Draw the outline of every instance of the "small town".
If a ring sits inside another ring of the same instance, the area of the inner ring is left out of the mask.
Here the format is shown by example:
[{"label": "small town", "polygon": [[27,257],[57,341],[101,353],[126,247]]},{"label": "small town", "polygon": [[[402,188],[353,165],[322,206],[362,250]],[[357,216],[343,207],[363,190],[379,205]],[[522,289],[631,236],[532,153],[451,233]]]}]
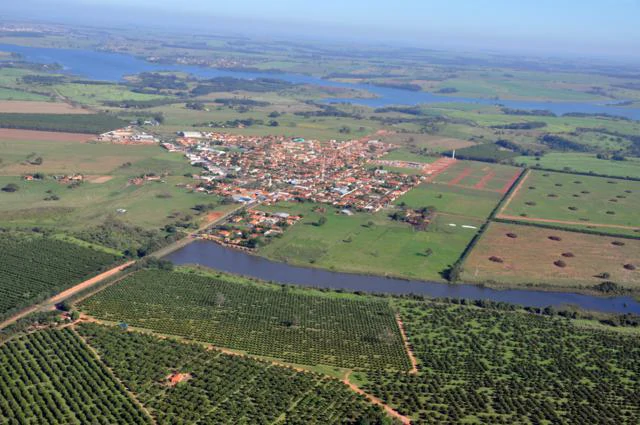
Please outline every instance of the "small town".
[{"label": "small town", "polygon": [[424,176],[410,176],[374,167],[370,163],[388,153],[395,146],[375,140],[366,139],[343,141],[332,140],[325,143],[306,139],[268,136],[259,137],[212,133],[182,132],[175,143],[162,143],[163,148],[173,152],[183,152],[192,165],[200,165],[204,172],[194,176],[196,190],[213,194],[241,203],[251,203],[258,202],[264,205],[272,205],[280,201],[309,201],[328,204],[341,209],[372,212],[377,212],[424,180]]}]

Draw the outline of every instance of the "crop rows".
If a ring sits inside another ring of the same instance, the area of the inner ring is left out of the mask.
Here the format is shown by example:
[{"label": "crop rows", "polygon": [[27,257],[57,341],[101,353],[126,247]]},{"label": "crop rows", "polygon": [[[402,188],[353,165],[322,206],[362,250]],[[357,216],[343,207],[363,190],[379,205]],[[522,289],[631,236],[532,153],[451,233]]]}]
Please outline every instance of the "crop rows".
[{"label": "crop rows", "polygon": [[3,235],[0,241],[0,294],[0,317],[13,309],[19,308],[82,280],[96,273],[117,260],[116,256],[54,239],[38,237],[21,238]]},{"label": "crop rows", "polygon": [[288,362],[312,365],[321,364],[352,368],[408,370],[410,366],[392,310],[386,300],[364,300],[307,294],[295,290],[229,282],[193,274],[158,271],[141,271],[85,301],[80,308],[99,318],[153,330],[162,333],[182,336],[260,355],[275,357]]},{"label": "crop rows", "polygon": [[626,335],[613,332],[580,328],[565,319],[543,317],[521,312],[504,312],[466,307],[406,301],[401,304],[403,321],[411,344],[420,363],[419,374],[374,372],[367,374],[364,389],[397,408],[403,414],[416,418],[415,423],[446,424],[466,421],[490,424],[636,424],[640,423],[640,338],[636,335]]},{"label": "crop rows", "polygon": [[[134,332],[124,332],[116,328],[86,323],[78,326],[78,331],[97,352],[101,358],[136,395],[159,424],[183,424],[190,423],[223,424],[298,424],[349,424],[364,423],[379,424],[384,417],[382,412],[338,381],[318,374],[302,372],[245,357],[229,355],[207,350],[197,344],[186,344],[171,340],[161,340],[152,336]],[[171,384],[168,378],[177,373],[184,374],[187,378],[181,382]]]},{"label": "crop rows", "polygon": [[38,331],[0,346],[0,424],[149,424],[149,420],[128,396],[123,387],[112,378],[104,367],[100,365],[74,333],[69,330]]}]

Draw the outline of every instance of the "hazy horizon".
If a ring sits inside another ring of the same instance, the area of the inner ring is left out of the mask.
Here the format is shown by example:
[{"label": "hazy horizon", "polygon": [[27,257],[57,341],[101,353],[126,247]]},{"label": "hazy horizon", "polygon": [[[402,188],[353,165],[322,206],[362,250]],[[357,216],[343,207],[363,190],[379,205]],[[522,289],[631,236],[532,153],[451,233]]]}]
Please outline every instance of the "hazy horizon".
[{"label": "hazy horizon", "polygon": [[467,0],[455,0],[442,4],[429,1],[399,0],[390,8],[388,2],[354,0],[344,5],[336,0],[329,0],[316,5],[288,0],[266,3],[255,0],[211,4],[203,0],[183,0],[179,9],[169,0],[63,0],[52,3],[42,0],[25,0],[17,4],[5,5],[0,15],[4,19],[30,19],[54,23],[81,24],[109,27],[135,24],[141,26],[207,33],[233,32],[239,34],[285,37],[294,36],[310,40],[353,41],[382,43],[433,49],[475,50],[553,56],[561,55],[639,60],[635,50],[640,43],[640,28],[633,23],[640,14],[640,0],[616,0],[608,2],[567,0],[514,3],[503,0],[495,0],[481,4]]}]

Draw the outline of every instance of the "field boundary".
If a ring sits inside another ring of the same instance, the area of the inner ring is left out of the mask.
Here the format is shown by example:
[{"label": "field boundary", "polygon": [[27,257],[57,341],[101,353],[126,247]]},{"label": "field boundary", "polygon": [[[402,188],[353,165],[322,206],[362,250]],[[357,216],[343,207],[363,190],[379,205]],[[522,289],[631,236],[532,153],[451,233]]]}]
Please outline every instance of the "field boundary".
[{"label": "field boundary", "polygon": [[[498,216],[493,219],[494,222],[509,224],[538,227],[555,230],[568,231],[570,232],[588,234],[598,236],[607,236],[635,240],[640,240],[640,235],[637,236],[628,234],[610,233],[597,230],[598,229],[575,228],[553,225],[554,223],[534,221],[521,221],[520,217],[513,219],[505,218],[505,216]],[[584,222],[579,224],[584,225]]]},{"label": "field boundary", "polygon": [[[501,215],[504,210],[509,206],[512,201],[526,181],[530,174],[530,170],[526,169],[525,171],[521,173],[519,177],[519,182],[517,178],[512,184],[511,190],[510,190],[505,193],[506,199],[503,204],[502,202],[498,205],[499,209],[496,212],[496,214],[492,214],[492,218]],[[516,181],[517,183],[514,189],[513,185]]]}]

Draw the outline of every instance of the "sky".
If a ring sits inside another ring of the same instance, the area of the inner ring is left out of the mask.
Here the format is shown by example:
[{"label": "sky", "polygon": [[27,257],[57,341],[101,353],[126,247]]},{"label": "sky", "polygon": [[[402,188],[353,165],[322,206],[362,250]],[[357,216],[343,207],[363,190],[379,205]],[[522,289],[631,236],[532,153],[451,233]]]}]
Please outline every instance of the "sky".
[{"label": "sky", "polygon": [[190,25],[199,30],[233,30],[240,34],[266,32],[275,35],[302,36],[306,38],[367,40],[432,48],[462,48],[529,53],[533,52],[554,54],[631,57],[640,56],[640,0],[341,0],[136,0],[10,0],[0,11],[0,17],[31,17],[56,21],[82,20],[91,24],[139,23],[143,25],[168,25],[185,28]]}]

